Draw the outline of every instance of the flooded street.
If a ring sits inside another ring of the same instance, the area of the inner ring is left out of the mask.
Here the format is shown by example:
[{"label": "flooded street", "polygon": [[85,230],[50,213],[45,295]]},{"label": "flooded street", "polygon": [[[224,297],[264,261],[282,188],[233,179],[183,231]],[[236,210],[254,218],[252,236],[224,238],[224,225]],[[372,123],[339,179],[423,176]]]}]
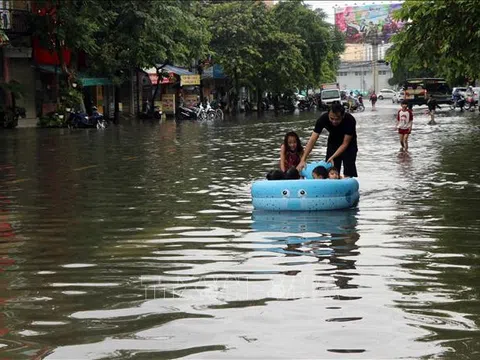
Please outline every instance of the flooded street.
[{"label": "flooded street", "polygon": [[[104,359],[241,358],[402,359],[418,358],[475,359],[480,357],[480,295],[479,278],[480,232],[480,114],[439,110],[436,125],[430,126],[424,108],[414,107],[414,128],[409,141],[410,154],[401,153],[395,125],[397,106],[380,104],[380,111],[354,114],[357,120],[360,200],[357,210],[303,213],[259,212],[251,208],[250,185],[278,163],[280,145],[287,130],[296,130],[305,144],[320,113],[311,112],[276,117],[248,115],[218,123],[127,123],[104,130],[22,129],[0,132],[0,351],[6,359]],[[322,133],[310,160],[325,158],[327,132]]]}]

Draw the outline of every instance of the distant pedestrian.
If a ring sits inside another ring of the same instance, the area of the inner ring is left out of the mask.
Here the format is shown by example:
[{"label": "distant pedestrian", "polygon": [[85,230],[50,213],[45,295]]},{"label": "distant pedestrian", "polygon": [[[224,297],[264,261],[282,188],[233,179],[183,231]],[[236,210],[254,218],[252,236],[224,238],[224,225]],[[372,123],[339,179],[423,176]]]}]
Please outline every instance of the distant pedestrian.
[{"label": "distant pedestrian", "polygon": [[408,109],[408,100],[403,100],[401,104],[401,108],[397,114],[397,127],[400,141],[402,148],[399,150],[404,151],[408,151],[408,138],[411,132],[413,123],[413,113],[411,109]]},{"label": "distant pedestrian", "polygon": [[431,120],[427,123],[430,125],[432,125],[436,124],[435,119],[434,117],[436,108],[441,108],[438,104],[434,97],[433,97],[430,93],[427,101],[428,111]]},{"label": "distant pedestrian", "polygon": [[376,109],[375,105],[377,101],[377,96],[375,92],[376,91],[373,91],[370,97],[370,101],[372,105],[372,111],[376,111]]}]

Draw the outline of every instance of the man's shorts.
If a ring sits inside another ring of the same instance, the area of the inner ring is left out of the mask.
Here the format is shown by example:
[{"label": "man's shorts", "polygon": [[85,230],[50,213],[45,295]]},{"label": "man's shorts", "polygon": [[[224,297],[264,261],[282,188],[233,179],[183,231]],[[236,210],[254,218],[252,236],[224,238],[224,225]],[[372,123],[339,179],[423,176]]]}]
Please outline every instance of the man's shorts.
[{"label": "man's shorts", "polygon": [[398,129],[398,133],[401,134],[409,134],[411,133],[411,129]]}]

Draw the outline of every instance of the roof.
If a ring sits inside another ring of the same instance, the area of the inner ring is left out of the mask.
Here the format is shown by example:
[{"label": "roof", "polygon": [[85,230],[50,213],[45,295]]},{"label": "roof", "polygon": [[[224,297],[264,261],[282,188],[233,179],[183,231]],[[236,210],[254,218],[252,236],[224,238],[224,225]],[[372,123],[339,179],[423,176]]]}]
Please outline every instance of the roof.
[{"label": "roof", "polygon": [[[90,86],[94,86],[113,85],[111,79],[104,77],[97,77],[89,75],[83,73],[79,73],[78,78],[81,83],[84,87]],[[36,65],[36,68],[40,71],[50,73],[59,73],[63,70],[58,66],[50,65]]]},{"label": "roof", "polygon": [[[163,71],[176,74],[177,75],[193,75],[196,74],[184,68],[171,65],[167,65],[162,68]],[[144,70],[147,74],[156,74],[157,72],[157,68],[163,65],[156,65],[158,66],[156,67],[152,67]]]}]

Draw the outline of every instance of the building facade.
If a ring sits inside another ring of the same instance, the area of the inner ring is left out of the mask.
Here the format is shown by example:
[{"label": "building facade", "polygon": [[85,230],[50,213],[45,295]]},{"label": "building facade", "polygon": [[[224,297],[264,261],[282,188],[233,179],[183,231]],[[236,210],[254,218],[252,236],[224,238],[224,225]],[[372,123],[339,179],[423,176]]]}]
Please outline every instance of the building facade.
[{"label": "building facade", "polygon": [[[345,46],[345,51],[340,55],[341,61],[348,62],[355,61],[353,62],[364,61],[374,60],[374,51],[375,47],[368,43],[352,44],[347,43]],[[388,43],[381,43],[377,45],[378,53],[378,59],[382,60],[385,59],[386,53],[392,44]]]},{"label": "building facade", "polygon": [[[342,90],[358,90],[370,92],[374,90],[377,92],[382,89],[387,88],[393,88],[388,84],[388,80],[393,76],[390,66],[383,63],[375,65],[373,61],[350,61],[348,62],[341,62],[341,63],[337,72],[337,76],[336,80]],[[376,89],[374,85],[375,82],[374,75],[376,69],[378,72],[378,85]]]}]

